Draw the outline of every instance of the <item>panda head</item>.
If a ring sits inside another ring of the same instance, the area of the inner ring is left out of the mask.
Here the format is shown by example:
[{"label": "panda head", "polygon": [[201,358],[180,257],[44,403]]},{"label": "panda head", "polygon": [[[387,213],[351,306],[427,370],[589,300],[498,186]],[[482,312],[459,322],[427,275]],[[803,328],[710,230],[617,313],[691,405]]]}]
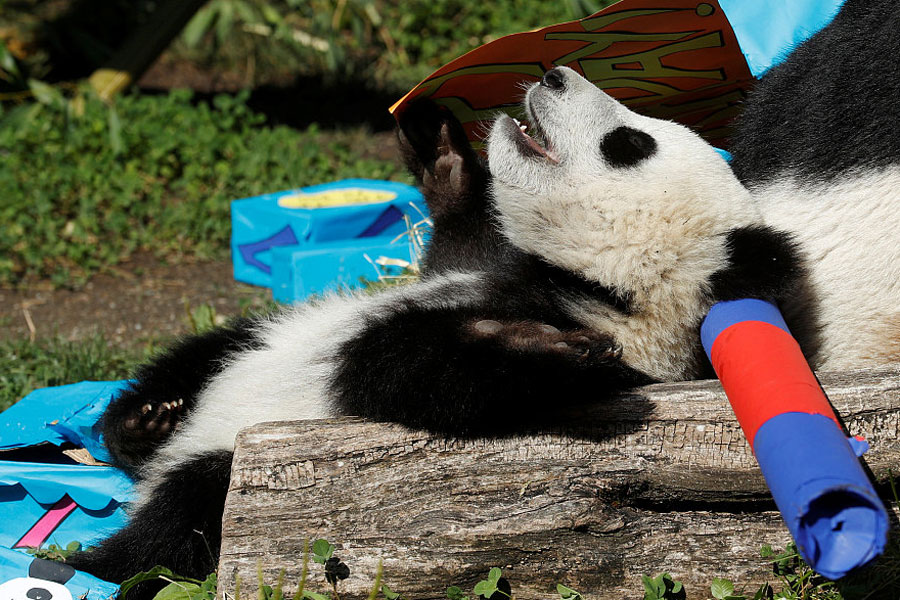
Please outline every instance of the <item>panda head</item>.
[{"label": "panda head", "polygon": [[747,192],[718,153],[698,136],[679,124],[635,114],[569,68],[557,67],[547,72],[540,83],[529,87],[523,104],[535,139],[528,135],[515,120],[503,114],[495,121],[487,141],[493,201],[503,232],[512,244],[549,262],[628,295],[637,306],[668,301],[682,284],[695,291],[728,259],[724,236],[729,230],[758,221]]}]

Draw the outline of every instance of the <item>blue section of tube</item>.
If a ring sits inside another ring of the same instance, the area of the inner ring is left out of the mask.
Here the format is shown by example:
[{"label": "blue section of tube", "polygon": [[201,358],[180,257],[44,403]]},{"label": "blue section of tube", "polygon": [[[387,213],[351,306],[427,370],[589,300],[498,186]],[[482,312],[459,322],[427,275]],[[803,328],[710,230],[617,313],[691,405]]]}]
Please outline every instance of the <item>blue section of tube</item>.
[{"label": "blue section of tube", "polygon": [[761,426],[755,438],[754,449],[759,465],[777,505],[806,562],[819,573],[831,579],[837,579],[881,554],[885,547],[889,523],[886,509],[876,494],[847,438],[832,420],[824,416],[801,413],[785,413],[772,418]]},{"label": "blue section of tube", "polygon": [[762,77],[768,69],[779,63],[798,45],[830,23],[843,5],[845,0],[719,0],[719,4],[728,18],[752,74],[757,78]]},{"label": "blue section of tube", "polygon": [[711,359],[712,346],[720,333],[732,325],[746,321],[760,321],[774,325],[791,334],[778,308],[772,303],[756,299],[741,299],[739,300],[718,302],[709,311],[701,326],[701,341],[707,355]]}]

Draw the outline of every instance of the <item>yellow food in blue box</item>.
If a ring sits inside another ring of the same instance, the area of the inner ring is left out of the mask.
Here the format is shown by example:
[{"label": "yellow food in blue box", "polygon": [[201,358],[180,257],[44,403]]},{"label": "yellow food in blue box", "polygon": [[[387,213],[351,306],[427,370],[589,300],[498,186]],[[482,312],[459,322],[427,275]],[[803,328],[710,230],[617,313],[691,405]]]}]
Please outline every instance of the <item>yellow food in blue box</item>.
[{"label": "yellow food in blue box", "polygon": [[344,239],[349,247],[381,245],[406,232],[406,215],[415,223],[427,213],[421,194],[411,186],[396,182],[361,179],[349,179],[341,181],[280,192],[234,201],[232,205],[232,253],[235,278],[247,283],[269,287],[278,287],[273,279],[272,252],[273,248],[292,248],[298,250],[313,250],[323,243],[333,244]]}]

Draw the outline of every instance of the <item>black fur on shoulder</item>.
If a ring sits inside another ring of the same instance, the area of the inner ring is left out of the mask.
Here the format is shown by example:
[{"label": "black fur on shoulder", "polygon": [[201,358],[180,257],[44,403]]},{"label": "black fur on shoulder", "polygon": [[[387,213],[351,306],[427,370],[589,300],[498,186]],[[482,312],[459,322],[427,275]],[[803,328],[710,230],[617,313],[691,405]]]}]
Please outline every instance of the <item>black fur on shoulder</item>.
[{"label": "black fur on shoulder", "polygon": [[[728,235],[729,266],[713,275],[711,282],[713,298],[718,301],[734,300],[744,298],[758,298],[780,305],[792,334],[802,347],[807,358],[815,356],[821,344],[821,334],[817,304],[800,249],[789,234],[766,226],[757,225],[732,230]],[[789,296],[795,309],[787,311],[783,303]],[[715,376],[710,369],[706,376]]]},{"label": "black fur on shoulder", "polygon": [[[227,451],[217,451],[200,455],[168,472],[164,481],[154,490],[154,494],[131,516],[128,525],[93,549],[72,555],[65,561],[76,569],[90,573],[108,581],[120,583],[138,573],[155,565],[164,565],[179,575],[202,578],[216,569],[221,538],[221,522],[230,476],[233,454]],[[129,600],[149,600],[167,582],[159,580],[139,584],[126,594]]]},{"label": "black fur on shoulder", "polygon": [[731,230],[727,235],[729,267],[715,273],[712,278],[713,297],[717,300],[733,300],[743,298],[755,298],[776,301],[797,288],[806,275],[799,248],[790,235],[763,225],[756,225]]},{"label": "black fur on shoulder", "polygon": [[498,227],[490,213],[488,185],[490,177],[483,159],[473,150],[460,123],[450,111],[428,99],[420,99],[411,103],[399,118],[398,139],[401,152],[408,169],[416,179],[423,194],[434,225],[428,251],[424,259],[423,276],[454,270],[482,269],[505,261],[506,257],[514,252],[511,247],[499,233]]},{"label": "black fur on shoulder", "polygon": [[894,0],[848,0],[832,23],[795,49],[787,60],[766,73],[750,94],[744,112],[738,119],[730,150],[733,155],[732,166],[737,176],[747,184],[769,180],[787,171],[816,180],[833,178],[848,170],[863,167],[882,167],[898,163],[900,155],[900,78],[896,77],[898,53],[900,49],[900,4]]},{"label": "black fur on shoulder", "polygon": [[170,348],[137,370],[132,384],[111,402],[103,416],[102,425],[104,438],[116,465],[135,476],[139,476],[139,468],[173,432],[179,420],[191,410],[200,391],[212,377],[220,372],[228,358],[238,351],[259,347],[261,343],[254,333],[252,319],[237,319],[230,324],[198,335],[184,337]]}]

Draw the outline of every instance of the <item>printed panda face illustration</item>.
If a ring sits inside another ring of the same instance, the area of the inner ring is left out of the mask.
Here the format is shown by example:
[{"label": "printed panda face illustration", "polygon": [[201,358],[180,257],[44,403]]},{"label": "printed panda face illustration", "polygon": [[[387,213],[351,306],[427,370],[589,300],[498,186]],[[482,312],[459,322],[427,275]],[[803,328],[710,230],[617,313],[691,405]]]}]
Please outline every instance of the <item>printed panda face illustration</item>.
[{"label": "printed panda face illustration", "polygon": [[29,576],[13,579],[0,584],[0,600],[73,600],[72,594],[63,584],[73,576],[75,571],[72,567],[62,563],[40,559],[35,559],[29,567]]}]

